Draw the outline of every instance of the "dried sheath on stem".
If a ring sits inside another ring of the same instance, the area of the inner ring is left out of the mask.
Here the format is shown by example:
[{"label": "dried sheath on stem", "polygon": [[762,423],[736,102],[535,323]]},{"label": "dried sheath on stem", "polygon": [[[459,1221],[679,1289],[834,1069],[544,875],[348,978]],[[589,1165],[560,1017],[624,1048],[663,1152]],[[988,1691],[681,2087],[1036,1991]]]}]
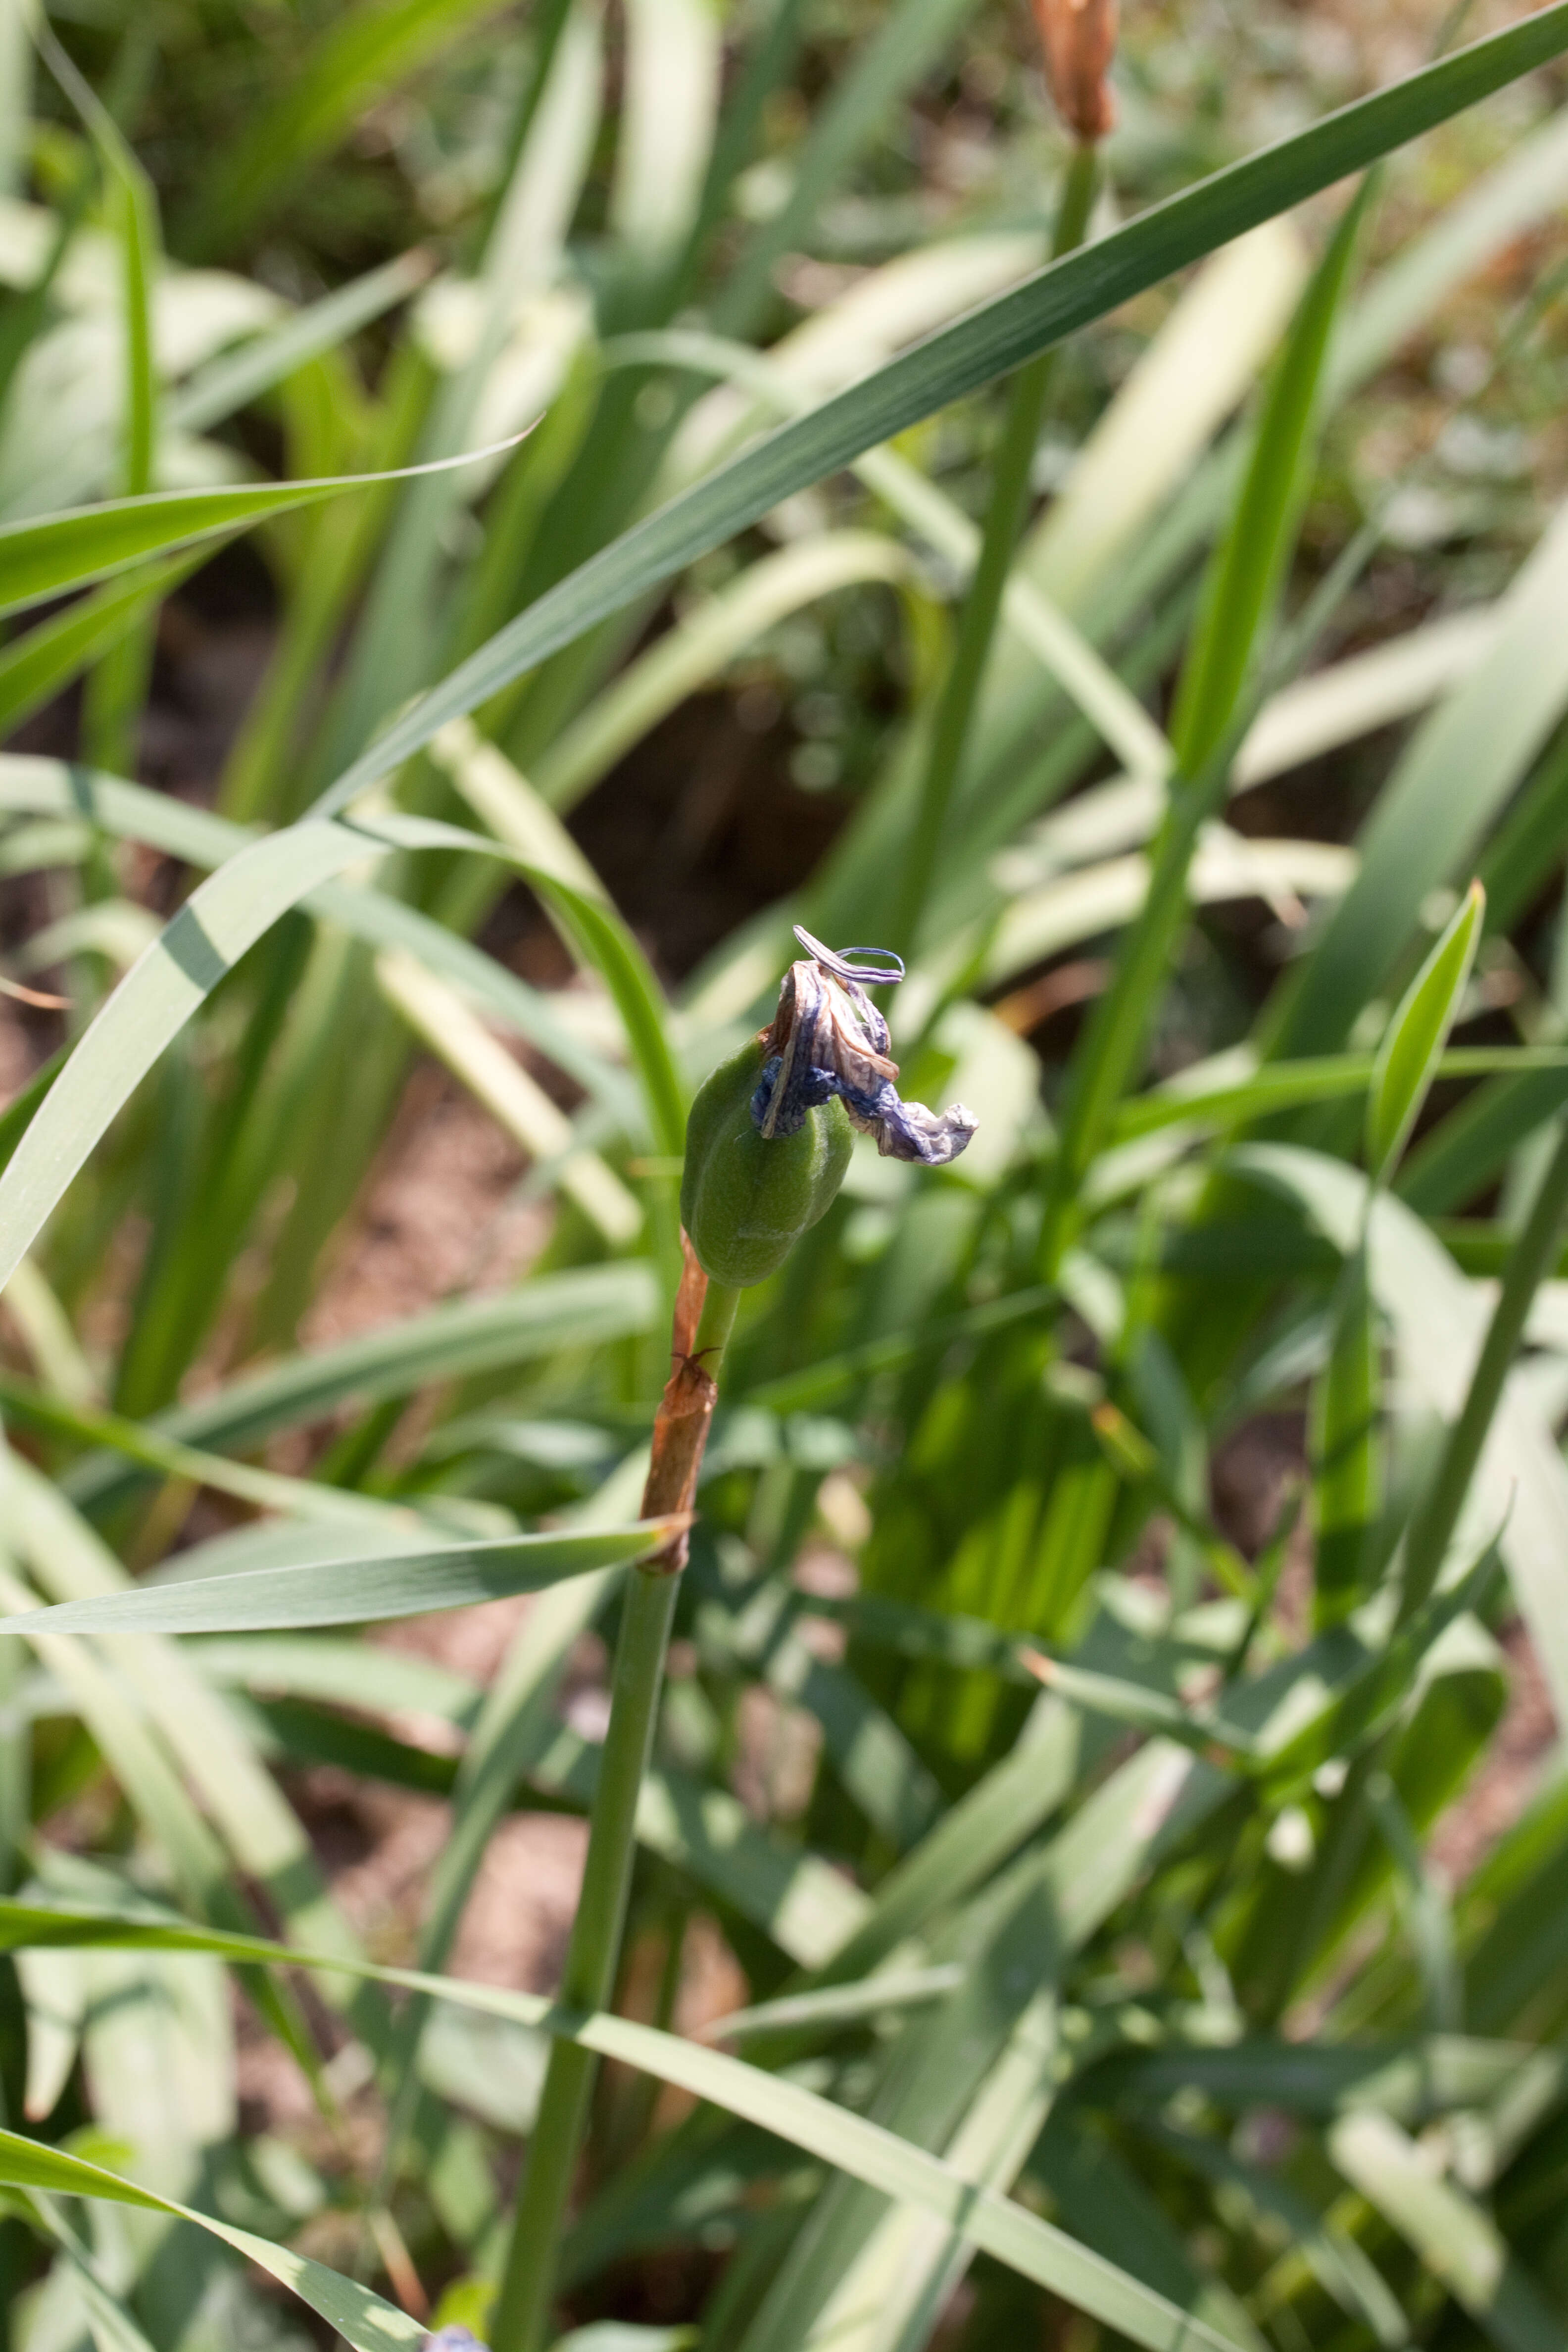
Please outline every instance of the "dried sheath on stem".
[{"label": "dried sheath on stem", "polygon": [[[693,1512],[700,1466],[717,1397],[717,1381],[702,1358],[718,1350],[698,1349],[699,1331],[709,1294],[709,1279],[683,1232],[684,1265],[674,1310],[672,1335],[672,1367],[654,1423],[650,1465],[643,1496],[643,1517],[656,1518]],[[688,1532],[683,1526],[659,1552],[641,1564],[646,1572],[673,1574],[684,1567],[688,1553]]]}]

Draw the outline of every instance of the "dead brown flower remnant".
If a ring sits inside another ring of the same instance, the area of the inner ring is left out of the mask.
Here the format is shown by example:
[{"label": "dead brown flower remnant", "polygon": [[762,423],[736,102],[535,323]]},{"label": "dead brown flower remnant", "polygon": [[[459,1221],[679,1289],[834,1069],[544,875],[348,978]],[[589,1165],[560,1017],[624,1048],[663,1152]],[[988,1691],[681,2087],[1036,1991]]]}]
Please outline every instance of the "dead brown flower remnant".
[{"label": "dead brown flower remnant", "polygon": [[1093,144],[1106,136],[1116,125],[1116,106],[1108,74],[1115,51],[1118,25],[1117,0],[1032,0],[1045,58],[1046,74],[1058,111],[1079,142]]}]

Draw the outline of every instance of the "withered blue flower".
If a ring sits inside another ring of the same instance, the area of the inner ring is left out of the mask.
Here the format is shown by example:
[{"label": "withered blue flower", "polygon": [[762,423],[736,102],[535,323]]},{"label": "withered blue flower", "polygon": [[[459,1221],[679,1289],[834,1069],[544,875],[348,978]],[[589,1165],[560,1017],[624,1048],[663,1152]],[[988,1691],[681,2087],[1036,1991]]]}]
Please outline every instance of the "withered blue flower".
[{"label": "withered blue flower", "polygon": [[887,1055],[890,1038],[887,1022],[866,993],[866,986],[902,981],[902,960],[886,950],[860,947],[835,952],[797,925],[794,933],[809,955],[792,964],[784,978],[773,1023],[763,1040],[763,1069],[752,1102],[752,1118],[764,1139],[798,1131],[808,1110],[837,1096],[855,1127],[876,1139],[879,1154],[931,1166],[946,1165],[965,1149],[979,1123],[961,1103],[935,1114],[921,1104],[903,1102],[895,1087],[899,1066]]}]

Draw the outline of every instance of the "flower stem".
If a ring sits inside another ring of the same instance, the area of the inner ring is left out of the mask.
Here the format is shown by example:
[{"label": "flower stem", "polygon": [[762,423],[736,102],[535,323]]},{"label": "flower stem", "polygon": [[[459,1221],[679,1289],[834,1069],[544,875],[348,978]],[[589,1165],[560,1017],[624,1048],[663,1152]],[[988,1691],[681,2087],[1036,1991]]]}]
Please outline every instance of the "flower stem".
[{"label": "flower stem", "polygon": [[[686,1540],[682,1533],[652,1560],[629,1571],[613,1673],[610,1716],[595,1789],[584,1878],[558,1996],[562,2007],[582,2012],[605,2009],[614,1993],[633,1867],[637,1808],[652,1742]],[[556,2259],[598,2062],[595,2055],[568,2042],[553,2042],[490,2330],[494,2352],[541,2352],[548,2334]],[[740,1291],[707,1282],[689,1254],[674,1318],[674,1368],[658,1414],[643,1516],[690,1509],[716,1394],[715,1371],[734,1321]]]},{"label": "flower stem", "polygon": [[[953,653],[936,710],[919,803],[906,856],[894,920],[894,945],[907,957],[912,955],[969,736],[1005,586],[1029,499],[1032,462],[1055,370],[1056,352],[1048,352],[1018,369],[1012,380],[978,560],[963,605]],[[1097,151],[1091,144],[1079,144],[1067,169],[1055,234],[1054,258],[1082,243],[1096,185]]]}]

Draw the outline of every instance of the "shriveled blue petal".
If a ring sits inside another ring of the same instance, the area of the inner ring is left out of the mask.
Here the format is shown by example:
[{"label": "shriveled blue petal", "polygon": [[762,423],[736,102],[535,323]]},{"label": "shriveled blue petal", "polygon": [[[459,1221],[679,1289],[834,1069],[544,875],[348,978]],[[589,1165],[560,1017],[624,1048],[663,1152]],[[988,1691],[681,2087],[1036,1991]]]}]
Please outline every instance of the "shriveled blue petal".
[{"label": "shriveled blue petal", "polygon": [[837,1095],[858,1128],[875,1138],[880,1154],[927,1166],[945,1165],[964,1150],[979,1122],[960,1104],[936,1114],[918,1103],[906,1104],[896,1092],[897,1066],[886,1056],[889,1039],[886,1021],[866,995],[847,959],[824,949],[805,932],[796,934],[813,952],[813,961],[795,963],[784,978],[774,1024],[761,1042],[767,1056],[750,1107],[753,1122],[764,1138],[787,1137],[799,1131],[809,1111]]},{"label": "shriveled blue petal", "polygon": [[[922,1104],[903,1102],[890,1085],[884,1088],[874,1122],[868,1123],[867,1131],[875,1134],[879,1155],[931,1166],[947,1165],[965,1150],[979,1123],[963,1104],[953,1104],[942,1113],[934,1113]],[[851,1105],[850,1116],[857,1117]]]},{"label": "shriveled blue petal", "polygon": [[[810,1108],[820,1106],[843,1088],[836,1074],[799,1061],[793,1066],[784,1095],[773,1119],[771,1132],[777,1137],[786,1137],[799,1131]],[[765,1129],[783,1066],[783,1056],[773,1055],[765,1063],[751,1104],[752,1119],[760,1131]]]}]

